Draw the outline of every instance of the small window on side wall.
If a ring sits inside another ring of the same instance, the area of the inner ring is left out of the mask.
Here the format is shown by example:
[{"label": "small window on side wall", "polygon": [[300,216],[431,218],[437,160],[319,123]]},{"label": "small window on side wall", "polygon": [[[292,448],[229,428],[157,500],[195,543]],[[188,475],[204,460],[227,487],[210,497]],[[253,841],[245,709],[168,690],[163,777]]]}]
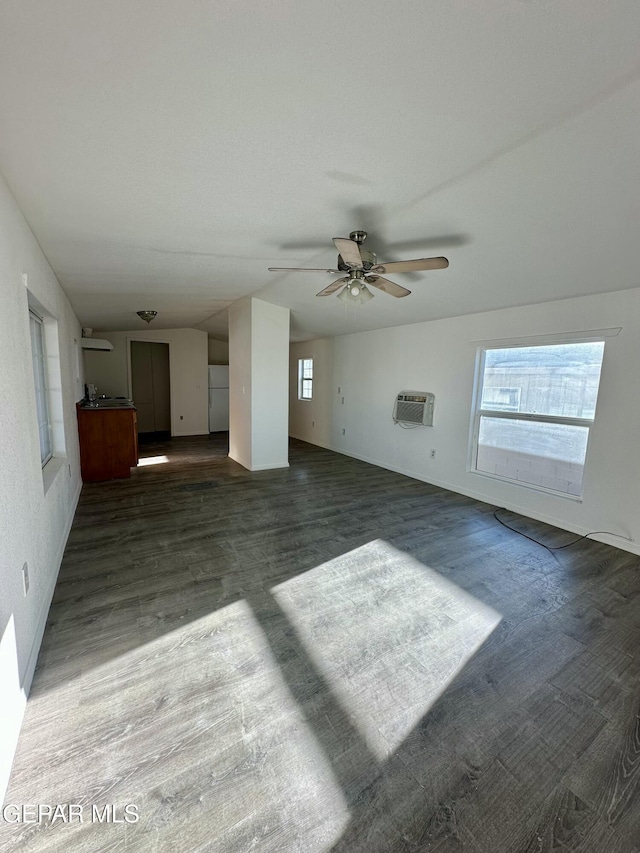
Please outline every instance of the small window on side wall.
[{"label": "small window on side wall", "polygon": [[313,393],[313,359],[309,358],[303,358],[298,360],[298,400],[311,400]]},{"label": "small window on side wall", "polygon": [[605,341],[567,342],[549,345],[484,348],[480,352],[472,447],[472,471],[523,485],[577,498],[581,497],[589,437],[594,420]]}]

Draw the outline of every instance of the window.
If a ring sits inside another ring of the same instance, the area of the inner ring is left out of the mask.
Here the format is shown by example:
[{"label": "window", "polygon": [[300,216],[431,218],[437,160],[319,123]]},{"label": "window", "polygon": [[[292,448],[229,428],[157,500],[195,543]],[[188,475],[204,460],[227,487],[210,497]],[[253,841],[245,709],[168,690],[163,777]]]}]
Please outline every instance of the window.
[{"label": "window", "polygon": [[604,347],[603,341],[481,349],[477,394],[478,404],[474,418],[472,471],[576,497],[582,496],[583,475],[590,430],[594,420]]},{"label": "window", "polygon": [[298,359],[298,399],[303,400],[312,400],[313,371],[313,359],[308,358]]},{"label": "window", "polygon": [[51,424],[49,410],[48,391],[46,378],[47,370],[43,323],[42,319],[32,311],[29,311],[33,369],[35,388],[41,462],[43,468],[52,456]]}]

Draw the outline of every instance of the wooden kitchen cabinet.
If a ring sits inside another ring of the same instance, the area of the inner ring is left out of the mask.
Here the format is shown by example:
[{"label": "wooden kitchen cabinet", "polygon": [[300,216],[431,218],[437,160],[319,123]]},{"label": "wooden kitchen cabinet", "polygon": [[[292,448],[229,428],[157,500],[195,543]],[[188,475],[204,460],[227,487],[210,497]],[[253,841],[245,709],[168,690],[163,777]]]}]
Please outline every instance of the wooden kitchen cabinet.
[{"label": "wooden kitchen cabinet", "polygon": [[137,412],[131,405],[115,408],[98,408],[86,407],[79,403],[77,407],[81,469],[83,482],[96,482],[113,479],[130,477],[132,467],[137,467],[138,457]]}]

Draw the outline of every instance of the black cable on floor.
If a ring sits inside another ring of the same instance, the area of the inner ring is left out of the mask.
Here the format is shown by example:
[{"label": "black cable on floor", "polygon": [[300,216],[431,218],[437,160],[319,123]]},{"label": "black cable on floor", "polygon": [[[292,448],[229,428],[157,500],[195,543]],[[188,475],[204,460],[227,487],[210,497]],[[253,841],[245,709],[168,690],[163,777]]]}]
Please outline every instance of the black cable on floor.
[{"label": "black cable on floor", "polygon": [[504,508],[498,508],[493,514],[495,519],[502,525],[508,529],[520,535],[551,552],[570,547],[587,538],[592,535],[605,534],[614,536],[632,541],[632,539],[607,531],[592,531],[584,535],[578,537],[570,542],[560,546],[549,546],[511,526],[497,516],[499,511],[509,511]]}]

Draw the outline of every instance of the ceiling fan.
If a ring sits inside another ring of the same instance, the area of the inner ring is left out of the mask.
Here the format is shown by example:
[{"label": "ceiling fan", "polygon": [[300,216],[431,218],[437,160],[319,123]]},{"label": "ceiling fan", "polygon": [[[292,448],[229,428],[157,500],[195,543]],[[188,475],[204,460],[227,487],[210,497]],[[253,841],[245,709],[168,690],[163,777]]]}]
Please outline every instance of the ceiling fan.
[{"label": "ceiling fan", "polygon": [[378,263],[375,253],[362,248],[368,232],[361,230],[350,232],[349,238],[334,238],[333,242],[339,253],[337,267],[333,269],[289,268],[269,268],[269,271],[310,271],[334,274],[347,273],[347,275],[333,282],[316,294],[318,296],[328,296],[339,290],[338,298],[344,301],[362,304],[375,296],[366,286],[370,285],[392,296],[399,298],[409,295],[411,291],[383,277],[383,273],[399,273],[426,270],[442,269],[448,267],[449,263],[446,257],[436,257],[385,263]]}]

